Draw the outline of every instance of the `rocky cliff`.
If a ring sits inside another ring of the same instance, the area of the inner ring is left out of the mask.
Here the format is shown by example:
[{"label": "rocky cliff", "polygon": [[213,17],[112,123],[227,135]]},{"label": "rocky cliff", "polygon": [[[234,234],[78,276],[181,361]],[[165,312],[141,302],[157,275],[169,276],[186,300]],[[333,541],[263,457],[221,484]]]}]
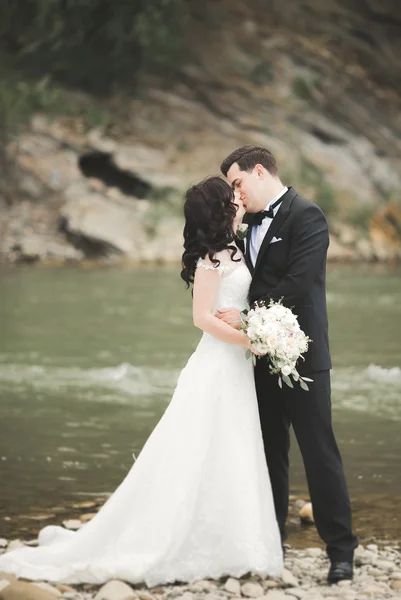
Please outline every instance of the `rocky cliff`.
[{"label": "rocky cliff", "polygon": [[[166,76],[159,74],[144,78],[140,95],[117,94],[100,100],[77,91],[63,91],[63,101],[85,109],[55,114],[37,113],[7,146],[9,165],[3,176],[1,207],[1,255],[4,261],[58,261],[90,259],[174,262],[180,258],[182,242],[182,194],[187,185],[217,171],[222,158],[234,148],[249,142],[266,146],[277,155],[283,181],[296,187],[308,198],[320,204],[328,216],[331,232],[330,259],[395,261],[401,258],[401,83],[399,72],[401,61],[401,10],[396,0],[351,2],[343,0],[220,1],[210,13],[201,11],[199,5],[185,42],[186,54],[180,66]],[[99,118],[95,126],[82,116],[93,107],[108,118]]]}]

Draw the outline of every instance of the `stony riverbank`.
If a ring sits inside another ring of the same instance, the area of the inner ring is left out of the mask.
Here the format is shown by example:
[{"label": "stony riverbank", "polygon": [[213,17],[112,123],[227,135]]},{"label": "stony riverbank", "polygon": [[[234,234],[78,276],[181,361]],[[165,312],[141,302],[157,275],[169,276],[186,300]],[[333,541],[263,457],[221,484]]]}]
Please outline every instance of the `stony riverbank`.
[{"label": "stony riverbank", "polygon": [[[353,582],[345,581],[331,587],[326,584],[328,561],[324,552],[319,548],[309,548],[302,550],[295,550],[288,546],[285,557],[285,567],[280,578],[262,578],[249,574],[239,579],[223,578],[217,581],[211,580],[204,580],[189,584],[159,586],[151,589],[138,585],[133,586],[121,581],[113,580],[101,586],[89,585],[72,586],[63,584],[53,585],[46,582],[38,582],[32,583],[18,580],[12,576],[0,572],[0,600],[53,600],[58,597],[73,600],[233,600],[247,599],[286,600],[331,600],[341,598],[348,600],[380,600],[390,598],[401,599],[401,574],[400,545],[395,543],[381,547],[377,544],[370,544],[365,547],[361,546],[357,549],[355,556],[355,574]],[[1,540],[2,553],[18,546],[20,542]]]}]

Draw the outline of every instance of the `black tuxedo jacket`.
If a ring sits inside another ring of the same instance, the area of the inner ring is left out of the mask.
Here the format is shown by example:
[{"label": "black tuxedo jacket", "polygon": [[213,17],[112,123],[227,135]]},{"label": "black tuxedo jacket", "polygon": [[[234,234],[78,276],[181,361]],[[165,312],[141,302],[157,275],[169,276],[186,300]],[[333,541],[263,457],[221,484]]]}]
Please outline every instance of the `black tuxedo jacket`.
[{"label": "black tuxedo jacket", "polygon": [[[297,364],[300,375],[332,368],[331,363],[328,335],[328,324],[326,302],[326,262],[329,237],[327,221],[321,209],[315,204],[306,200],[290,187],[284,196],[281,204],[266,234],[259,251],[255,267],[251,263],[249,248],[252,225],[248,227],[245,245],[245,259],[252,276],[249,297],[250,304],[263,300],[268,305],[270,299],[277,300],[283,297],[283,304],[292,309],[297,316],[301,329],[313,340],[305,356],[305,362],[301,361]],[[245,215],[243,222],[247,223],[252,219],[252,215]],[[282,240],[271,243],[274,237]]]}]

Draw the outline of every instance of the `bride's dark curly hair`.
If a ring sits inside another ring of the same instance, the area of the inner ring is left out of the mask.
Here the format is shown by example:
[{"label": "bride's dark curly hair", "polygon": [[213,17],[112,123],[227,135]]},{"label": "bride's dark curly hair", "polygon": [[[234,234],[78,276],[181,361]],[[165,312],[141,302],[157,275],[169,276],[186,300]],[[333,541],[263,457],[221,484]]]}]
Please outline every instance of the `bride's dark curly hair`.
[{"label": "bride's dark curly hair", "polygon": [[188,287],[193,282],[198,259],[208,257],[214,265],[219,266],[220,261],[213,257],[216,253],[225,249],[230,249],[232,261],[237,262],[241,259],[234,259],[238,249],[232,244],[235,237],[233,226],[233,221],[236,214],[236,206],[232,189],[222,178],[215,176],[206,179],[188,189],[185,196],[184,211],[185,218],[184,235],[184,252],[182,256],[182,266],[181,277],[186,283]]}]

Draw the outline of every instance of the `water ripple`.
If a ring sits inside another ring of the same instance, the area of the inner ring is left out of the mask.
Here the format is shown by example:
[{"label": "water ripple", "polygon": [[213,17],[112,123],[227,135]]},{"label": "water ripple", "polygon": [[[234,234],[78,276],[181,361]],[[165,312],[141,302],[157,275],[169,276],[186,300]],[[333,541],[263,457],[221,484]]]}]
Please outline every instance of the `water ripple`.
[{"label": "water ripple", "polygon": [[355,411],[373,414],[393,420],[401,420],[401,367],[386,368],[379,365],[372,364],[362,369],[348,368],[334,369],[332,373],[333,403],[333,408],[343,408]]},{"label": "water ripple", "polygon": [[[35,401],[46,401],[48,397],[46,393],[57,394],[67,392],[80,400],[91,402],[105,402],[119,404],[133,404],[150,407],[156,395],[164,395],[170,399],[178,377],[178,370],[144,367],[123,363],[119,365],[101,368],[84,369],[77,367],[59,367],[32,365],[18,365],[14,364],[0,365],[0,387],[31,391],[35,389]],[[395,420],[401,420],[401,367],[387,368],[373,363],[363,369],[353,367],[334,369],[332,373],[333,407],[380,415]]]},{"label": "water ripple", "polygon": [[80,398],[92,401],[112,401],[118,403],[127,403],[131,397],[148,397],[157,394],[171,393],[177,379],[178,371],[173,369],[156,369],[134,366],[127,363],[123,363],[114,367],[84,369],[77,367],[59,367],[17,364],[6,364],[0,365],[0,385],[4,387],[10,384],[38,391],[62,392],[68,390],[75,389],[79,392]]}]

